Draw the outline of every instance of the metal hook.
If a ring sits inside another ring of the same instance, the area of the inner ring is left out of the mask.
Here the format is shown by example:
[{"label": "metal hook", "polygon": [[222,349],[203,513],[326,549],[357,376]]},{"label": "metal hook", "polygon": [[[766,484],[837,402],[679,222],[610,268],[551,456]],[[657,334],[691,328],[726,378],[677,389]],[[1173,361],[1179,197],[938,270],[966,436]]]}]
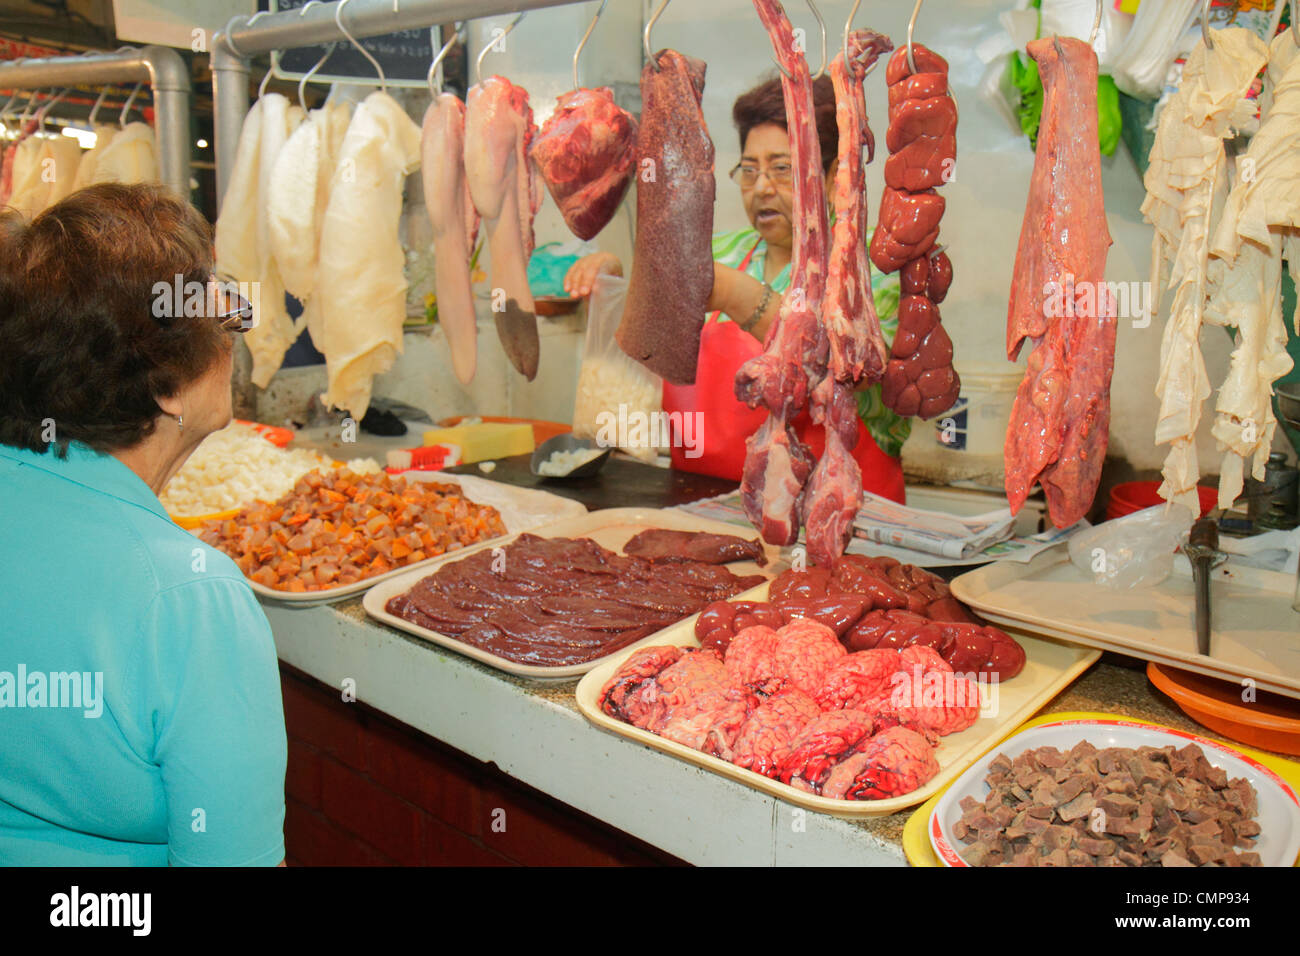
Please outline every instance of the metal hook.
[{"label": "metal hook", "polygon": [[525,17],[525,12],[519,12],[499,37],[494,37],[481,51],[476,60],[476,66],[475,70],[476,74],[477,82],[482,83],[482,63],[485,56],[499,40],[503,40],[519,23]]},{"label": "metal hook", "polygon": [[268,68],[265,72],[263,77],[259,85],[258,94],[259,99],[264,95],[268,84],[273,72],[272,68]]},{"label": "metal hook", "polygon": [[38,109],[36,117],[38,124],[38,128],[44,125],[46,117],[53,106],[70,92],[71,88],[65,87],[50,99],[48,100]]},{"label": "metal hook", "polygon": [[1213,50],[1214,48],[1210,33],[1208,26],[1208,22],[1210,5],[1210,0],[1203,0],[1200,21],[1201,19],[1201,32],[1203,42],[1207,50]]},{"label": "metal hook", "polygon": [[1291,29],[1294,41],[1300,47],[1300,20],[1297,19],[1297,15],[1300,10],[1300,4],[1295,0],[1291,0],[1290,5],[1290,11]]},{"label": "metal hook", "polygon": [[[305,103],[305,84],[323,65],[334,51],[337,44],[332,42],[327,44],[325,52],[311,69],[301,77],[298,86],[298,98],[299,104],[305,115],[309,111]],[[309,0],[299,11],[300,19],[312,6],[321,4],[323,0]],[[259,91],[259,99],[262,92]]]},{"label": "metal hook", "polygon": [[913,56],[913,35],[915,26],[923,0],[917,0],[908,23],[907,32],[906,57],[911,73],[915,74],[917,71]]},{"label": "metal hook", "polygon": [[574,90],[579,87],[578,63],[580,55],[585,46],[606,6],[607,0],[601,0],[600,6],[579,43],[573,57],[572,64],[573,82]]},{"label": "metal hook", "polygon": [[[431,63],[426,78],[431,96],[436,99],[441,93],[444,80],[440,71],[441,64],[461,35],[461,29],[454,26],[451,38],[445,42]],[[435,74],[437,77],[435,89]]]},{"label": "metal hook", "polygon": [[853,21],[861,4],[861,0],[854,0],[854,3],[846,21],[843,33],[843,58],[846,69],[849,67],[850,56],[849,51],[849,37],[851,30]]},{"label": "metal hook", "polygon": [[301,77],[298,84],[298,102],[304,113],[308,113],[308,108],[305,102],[305,85],[316,72],[320,69],[333,53],[337,45],[336,43],[329,43],[325,52],[311,68],[308,72]]},{"label": "metal hook", "polygon": [[335,11],[334,19],[338,28],[352,44],[376,69],[381,85],[381,91],[386,93],[386,77],[380,64],[373,55],[361,45],[342,23],[342,14],[345,7],[350,0],[341,0]]},{"label": "metal hook", "polygon": [[[2,109],[0,107],[0,121],[6,120],[11,116],[14,111],[13,107],[16,100],[23,95],[24,90],[20,89],[15,89]],[[16,65],[21,63],[28,58],[22,57],[10,62]]]},{"label": "metal hook", "polygon": [[651,30],[668,5],[669,0],[662,0],[660,5],[648,21],[643,32],[643,47],[646,58],[656,72],[661,71],[650,42]]},{"label": "metal hook", "polygon": [[233,40],[230,29],[236,19],[242,19],[245,27],[250,26],[263,16],[267,15],[270,11],[265,10],[256,12],[250,17],[246,15],[236,15],[231,17],[223,31],[226,45],[241,59],[248,60],[249,56],[238,49]]},{"label": "metal hook", "polygon": [[91,109],[88,119],[88,123],[93,130],[95,123],[95,118],[107,95],[109,87],[105,86],[102,90]]},{"label": "metal hook", "polygon": [[29,96],[19,120],[20,126],[26,124],[30,117],[34,105],[40,92],[40,88],[33,90]]},{"label": "metal hook", "polygon": [[[822,55],[820,68],[816,73],[811,75],[810,79],[814,81],[820,78],[825,72],[827,61],[826,28],[822,16],[812,0],[807,0],[809,7],[818,21],[821,35],[821,41]],[[794,78],[773,55],[772,59],[778,70],[788,79]]]},{"label": "metal hook", "polygon": [[1097,0],[1096,12],[1094,22],[1088,42],[1090,46],[1094,46],[1098,35],[1103,15],[1103,5],[1102,0]]},{"label": "metal hook", "polygon": [[819,10],[816,6],[813,0],[807,0],[807,4],[814,15],[818,23],[821,37],[821,60],[819,70],[811,76],[811,80],[815,81],[825,74],[827,63],[827,55],[826,28],[824,20]]},{"label": "metal hook", "polygon": [[119,118],[119,127],[124,128],[131,106],[140,90],[143,84],[142,82],[136,84],[124,105]]}]

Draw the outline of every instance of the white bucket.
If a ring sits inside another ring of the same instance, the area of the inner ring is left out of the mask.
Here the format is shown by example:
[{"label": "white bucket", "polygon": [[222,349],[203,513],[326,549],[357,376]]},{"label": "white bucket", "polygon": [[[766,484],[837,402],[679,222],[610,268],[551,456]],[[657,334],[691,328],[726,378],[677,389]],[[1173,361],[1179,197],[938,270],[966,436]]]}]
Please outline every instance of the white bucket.
[{"label": "white bucket", "polygon": [[946,451],[977,457],[1002,457],[1006,433],[1015,396],[1024,374],[1023,369],[1009,363],[997,365],[973,365],[956,369],[961,380],[960,396],[953,408],[934,421],[933,439],[935,443]]}]

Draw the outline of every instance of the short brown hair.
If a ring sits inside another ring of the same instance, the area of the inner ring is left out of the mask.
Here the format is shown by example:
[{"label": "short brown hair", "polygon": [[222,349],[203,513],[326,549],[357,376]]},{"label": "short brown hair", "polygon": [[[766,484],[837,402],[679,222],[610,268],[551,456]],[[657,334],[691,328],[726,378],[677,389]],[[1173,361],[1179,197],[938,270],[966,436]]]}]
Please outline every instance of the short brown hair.
[{"label": "short brown hair", "polygon": [[[740,147],[742,154],[749,132],[755,127],[769,122],[789,131],[780,76],[779,75],[757,85],[737,98],[733,107],[733,120],[739,132]],[[813,82],[814,115],[821,151],[823,173],[828,172],[837,155],[838,133],[836,120],[834,86],[828,74]]]},{"label": "short brown hair", "polygon": [[45,420],[54,421],[56,453],[63,456],[70,440],[78,440],[104,453],[132,447],[150,434],[161,411],[155,399],[173,394],[208,370],[224,349],[226,335],[212,319],[201,316],[154,317],[154,287],[159,282],[207,283],[213,268],[212,228],[200,213],[160,185],[100,184],[80,190],[25,223],[16,211],[0,212],[0,443],[44,453],[51,444],[43,438]]}]

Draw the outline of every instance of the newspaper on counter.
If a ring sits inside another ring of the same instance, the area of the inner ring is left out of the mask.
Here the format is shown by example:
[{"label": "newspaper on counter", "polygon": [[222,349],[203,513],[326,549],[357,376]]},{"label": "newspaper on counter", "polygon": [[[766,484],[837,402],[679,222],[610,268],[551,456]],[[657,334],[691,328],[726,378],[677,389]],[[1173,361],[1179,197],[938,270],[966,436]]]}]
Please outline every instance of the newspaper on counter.
[{"label": "newspaper on counter", "polygon": [[864,490],[861,504],[853,525],[855,537],[879,543],[954,559],[972,557],[992,545],[1011,538],[1015,518],[1008,507],[972,517],[963,517],[941,512],[912,508]]},{"label": "newspaper on counter", "polygon": [[[1001,509],[980,515],[967,517],[908,507],[864,491],[862,504],[854,524],[854,537],[846,549],[851,553],[892,557],[900,561],[926,567],[984,563],[996,560],[1028,561],[1037,554],[1067,539],[1077,531],[1090,526],[1086,519],[1067,529],[1053,529],[1030,536],[1013,537],[1014,518],[1008,509]],[[738,491],[677,506],[681,511],[752,529]]]}]

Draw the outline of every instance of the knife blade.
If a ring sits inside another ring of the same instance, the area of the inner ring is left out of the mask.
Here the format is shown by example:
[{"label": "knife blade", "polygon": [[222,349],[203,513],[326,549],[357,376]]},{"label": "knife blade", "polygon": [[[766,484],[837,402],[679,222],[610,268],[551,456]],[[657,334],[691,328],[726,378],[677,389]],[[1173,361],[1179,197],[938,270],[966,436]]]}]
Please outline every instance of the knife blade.
[{"label": "knife blade", "polygon": [[1207,516],[1199,519],[1193,524],[1184,551],[1191,562],[1195,589],[1197,645],[1199,654],[1209,656],[1211,628],[1210,571],[1225,557],[1218,547],[1218,537],[1217,522],[1211,517]]}]

